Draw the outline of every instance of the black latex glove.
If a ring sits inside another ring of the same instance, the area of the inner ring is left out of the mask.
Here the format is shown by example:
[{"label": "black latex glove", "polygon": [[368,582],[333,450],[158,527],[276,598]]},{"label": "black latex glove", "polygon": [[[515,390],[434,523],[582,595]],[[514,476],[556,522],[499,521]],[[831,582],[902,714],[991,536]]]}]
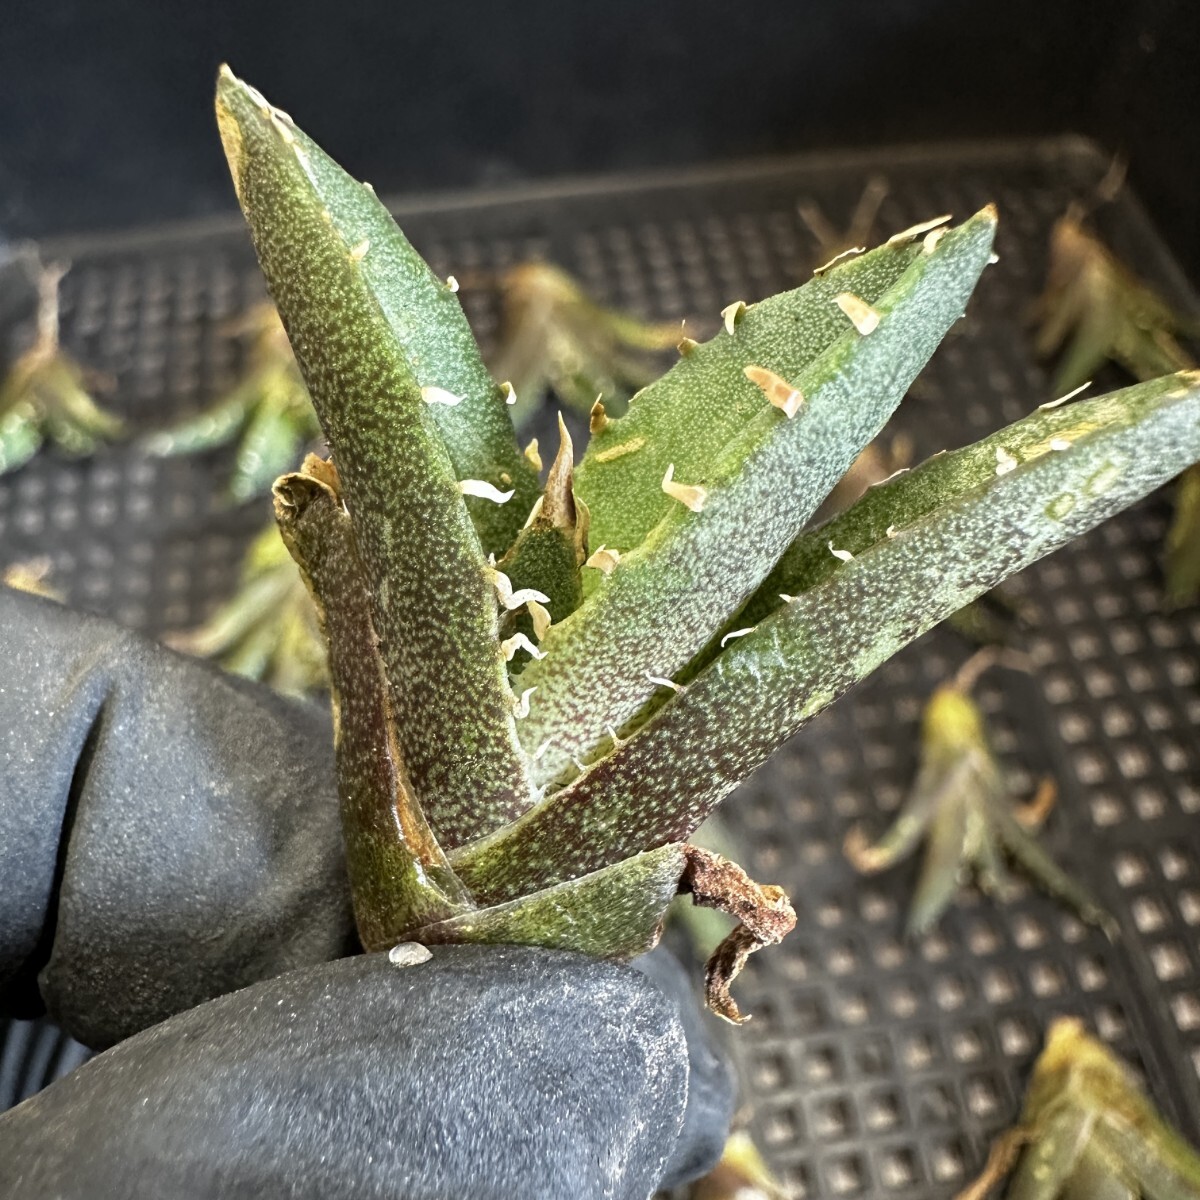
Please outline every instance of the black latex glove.
[{"label": "black latex glove", "polygon": [[402,969],[380,954],[329,962],[355,947],[342,854],[327,716],[180,657],[103,621],[0,587],[0,1005],[12,1012],[35,1012],[39,999],[72,1034],[97,1047],[129,1039],[0,1119],[0,1196],[476,1197],[642,1197],[704,1170],[720,1152],[732,1105],[732,1076],[711,1046],[681,970],[668,957],[648,956],[640,972],[574,955],[523,948],[438,947],[429,962]]}]

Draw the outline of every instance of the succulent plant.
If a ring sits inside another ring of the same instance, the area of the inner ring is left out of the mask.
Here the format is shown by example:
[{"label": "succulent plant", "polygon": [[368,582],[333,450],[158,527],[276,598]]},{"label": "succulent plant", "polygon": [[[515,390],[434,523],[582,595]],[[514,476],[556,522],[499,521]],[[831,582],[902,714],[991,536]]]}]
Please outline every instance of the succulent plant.
[{"label": "succulent plant", "polygon": [[[1060,391],[1068,391],[1082,386],[1108,361],[1116,362],[1137,379],[1149,379],[1164,372],[1189,368],[1196,364],[1180,339],[1200,336],[1200,321],[1177,312],[1167,301],[1139,280],[1088,230],[1079,211],[1072,209],[1055,223],[1051,238],[1049,275],[1037,309],[1040,325],[1036,347],[1044,357],[1063,351],[1055,382]],[[1200,601],[1200,467],[1194,466],[1182,475],[1176,488],[1175,513],[1165,543],[1165,580],[1168,605],[1177,608]]]},{"label": "succulent plant", "polygon": [[320,427],[275,307],[268,302],[254,306],[237,325],[236,331],[250,339],[247,372],[234,388],[198,415],[144,437],[142,447],[150,456],[171,456],[198,453],[239,440],[234,465],[227,487],[228,499],[237,504],[267,493],[277,476],[298,465],[306,445],[319,436]]},{"label": "succulent plant", "polygon": [[328,672],[323,636],[309,592],[274,523],[255,538],[244,555],[237,590],[200,627],[168,636],[164,641],[181,652],[215,660],[231,672],[262,681],[284,694],[303,696],[328,686]]},{"label": "succulent plant", "polygon": [[[819,504],[881,428],[968,299],[991,254],[996,215],[990,207],[955,228],[920,225],[776,298],[726,307],[720,332],[704,345],[683,341],[680,360],[615,420],[598,407],[579,465],[565,436],[544,488],[514,439],[505,392],[486,372],[454,290],[430,271],[369,189],[346,174],[282,113],[225,69],[217,86],[217,115],[238,198],[333,455],[276,482],[276,517],[317,601],[329,649],[340,795],[356,921],[365,947],[456,941],[530,942],[622,959],[648,949],[677,890],[741,921],[708,962],[709,1005],[738,1021],[728,984],[753,950],[784,937],[796,918],[780,889],[753,883],[736,865],[686,842],[710,811],[791,734],[905,644],[996,583],[1158,486],[1200,455],[1200,378],[1184,374],[1029,418],[974,446],[939,457],[874,490],[818,531],[801,532]],[[506,616],[523,608],[537,628],[502,636]]]},{"label": "succulent plant", "polygon": [[89,389],[87,371],[61,348],[59,324],[59,285],[67,267],[54,265],[41,268],[39,279],[39,299],[34,342],[14,363],[0,387],[0,476],[26,463],[48,441],[68,454],[81,456],[94,452],[98,445],[122,435],[125,422],[98,406]]},{"label": "succulent plant", "polygon": [[1003,770],[990,748],[985,717],[969,693],[981,673],[997,659],[986,649],[968,661],[953,680],[938,687],[927,704],[922,720],[920,769],[909,794],[888,831],[873,845],[856,826],[846,838],[845,851],[852,864],[865,874],[884,870],[911,854],[924,837],[927,841],[926,854],[908,917],[908,933],[918,935],[932,927],[950,905],[965,873],[973,872],[985,892],[1003,899],[1012,890],[1005,859],[1011,859],[1043,888],[1072,907],[1082,919],[1115,933],[1115,923],[1083,887],[1071,879],[1037,842],[1034,835],[1057,798],[1054,781],[1044,778],[1029,804],[1015,804]]},{"label": "succulent plant", "polygon": [[1061,1017],[1051,1025],[1043,1051],[1035,1063],[1019,1124],[996,1139],[983,1173],[956,1200],[981,1200],[1015,1167],[1006,1195],[1011,1200],[1196,1200],[1200,1197],[1200,1156],[1156,1111],[1131,1070],[1103,1044],[1087,1034],[1080,1020]]},{"label": "succulent plant", "polygon": [[623,311],[601,305],[588,296],[581,284],[559,266],[533,260],[513,266],[501,276],[502,324],[499,346],[488,363],[496,378],[510,383],[514,425],[520,432],[533,416],[547,388],[568,408],[585,415],[599,398],[614,416],[624,411],[630,396],[655,378],[654,354],[675,348],[682,335],[679,322],[652,324]]}]

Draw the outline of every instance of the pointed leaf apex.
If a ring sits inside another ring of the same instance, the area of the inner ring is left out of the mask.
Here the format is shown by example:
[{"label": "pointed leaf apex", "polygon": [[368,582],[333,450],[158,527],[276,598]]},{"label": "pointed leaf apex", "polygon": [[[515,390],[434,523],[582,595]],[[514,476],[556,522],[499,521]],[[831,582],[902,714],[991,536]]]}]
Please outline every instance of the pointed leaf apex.
[{"label": "pointed leaf apex", "polygon": [[570,529],[576,526],[577,515],[573,492],[573,443],[566,425],[560,412],[558,418],[560,443],[558,451],[549,471],[544,492],[544,499],[540,516],[559,528]]}]

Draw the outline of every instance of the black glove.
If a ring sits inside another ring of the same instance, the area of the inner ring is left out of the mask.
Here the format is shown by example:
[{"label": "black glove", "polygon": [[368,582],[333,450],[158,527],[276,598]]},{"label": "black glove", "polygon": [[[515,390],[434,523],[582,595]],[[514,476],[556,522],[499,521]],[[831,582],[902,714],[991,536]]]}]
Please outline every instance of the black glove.
[{"label": "black glove", "polygon": [[732,1105],[732,1075],[713,1050],[678,965],[656,954],[643,960],[645,973],[572,955],[524,948],[438,947],[428,963],[398,968],[383,954],[325,963],[355,947],[341,847],[327,717],[173,654],[109,624],[0,588],[0,627],[6,648],[0,705],[0,1006],[29,1014],[41,998],[65,1028],[95,1046],[145,1030],[0,1119],[0,1196],[174,1196],[641,1197],[705,1170],[720,1152]]}]

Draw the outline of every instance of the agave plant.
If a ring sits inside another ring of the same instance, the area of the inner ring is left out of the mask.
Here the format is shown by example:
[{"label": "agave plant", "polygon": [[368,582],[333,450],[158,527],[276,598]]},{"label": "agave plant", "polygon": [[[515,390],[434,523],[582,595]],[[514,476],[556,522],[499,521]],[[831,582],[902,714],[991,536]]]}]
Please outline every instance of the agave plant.
[{"label": "agave plant", "polygon": [[[1200,378],[1181,374],[1069,407],[1040,411],[979,444],[939,457],[878,488],[819,530],[801,532],[820,503],[882,426],[967,301],[990,257],[997,214],[989,207],[955,228],[920,225],[761,304],[731,303],[713,340],[682,343],[680,360],[615,420],[599,409],[579,464],[565,436],[544,487],[513,436],[505,390],[488,376],[454,290],[429,270],[369,188],[349,177],[282,113],[224,69],[217,85],[217,116],[238,197],[333,455],[276,482],[276,519],[317,601],[329,649],[339,785],[355,914],[364,946],[474,941],[537,943],[622,959],[655,944],[665,909],[679,889],[739,919],[707,967],[709,1005],[731,1021],[741,1019],[728,985],[751,951],[783,937],[796,920],[784,893],[686,841],[711,810],[790,735],[904,645],[990,587],[1158,486],[1200,455]],[[531,627],[504,636],[508,615],[524,610]]]},{"label": "agave plant", "polygon": [[237,324],[234,331],[249,339],[247,372],[229,393],[220,397],[204,411],[168,428],[156,431],[143,439],[142,447],[149,455],[165,457],[197,453],[238,441],[234,465],[227,486],[227,499],[238,504],[268,492],[275,478],[299,463],[305,446],[319,435],[319,425],[275,307],[268,302],[254,306]]},{"label": "agave plant", "polygon": [[1144,1093],[1132,1071],[1103,1044],[1087,1034],[1080,1020],[1061,1017],[1051,1025],[1043,1052],[1036,1061],[1019,1124],[996,1139],[982,1175],[955,1200],[982,1200],[1012,1170],[1008,1200],[1180,1200],[1200,1199],[1200,1157],[1161,1116]]},{"label": "agave plant", "polygon": [[1004,859],[1009,858],[1044,889],[1073,908],[1081,918],[1115,936],[1116,924],[1083,887],[1068,876],[1039,845],[1034,835],[1056,800],[1054,780],[1043,778],[1034,797],[1026,804],[1015,804],[1001,766],[991,750],[984,714],[970,695],[975,681],[997,658],[991,650],[983,650],[967,661],[954,679],[938,687],[927,704],[922,720],[920,769],[907,798],[889,829],[876,843],[869,845],[859,826],[852,829],[845,842],[845,854],[860,872],[871,874],[888,868],[914,851],[923,837],[927,839],[926,854],[908,917],[908,933],[918,936],[933,926],[949,906],[965,873],[974,873],[984,891],[1003,900],[1012,890]]},{"label": "agave plant", "polygon": [[[1044,357],[1063,351],[1055,382],[1065,392],[1083,386],[1107,361],[1114,361],[1136,378],[1149,379],[1167,371],[1185,369],[1196,365],[1183,344],[1183,338],[1200,336],[1200,321],[1174,310],[1166,300],[1134,276],[1086,227],[1081,213],[1074,208],[1057,221],[1052,232],[1048,281],[1036,308],[1039,321],[1037,349]],[[1182,475],[1176,488],[1174,516],[1166,539],[1164,568],[1168,604],[1176,608],[1200,601],[1200,467],[1194,466]]]},{"label": "agave plant", "polygon": [[93,453],[102,442],[113,440],[124,432],[124,421],[99,406],[89,389],[88,372],[60,347],[59,286],[67,267],[59,265],[42,266],[38,281],[39,299],[33,344],[17,359],[0,385],[0,476],[24,464],[48,441],[70,455],[82,456]]},{"label": "agave plant", "polygon": [[533,418],[547,388],[568,408],[585,415],[600,397],[613,415],[623,412],[631,395],[654,379],[653,357],[675,347],[682,336],[679,322],[651,324],[627,312],[601,305],[588,296],[581,284],[559,266],[532,260],[511,268],[501,276],[502,320],[500,343],[489,364],[495,377],[511,384],[512,418],[518,432]]},{"label": "agave plant", "polygon": [[167,636],[166,643],[182,652],[217,661],[228,671],[264,682],[284,694],[302,696],[326,687],[328,679],[324,642],[310,595],[273,522],[254,539],[244,555],[236,592],[199,627]]}]

